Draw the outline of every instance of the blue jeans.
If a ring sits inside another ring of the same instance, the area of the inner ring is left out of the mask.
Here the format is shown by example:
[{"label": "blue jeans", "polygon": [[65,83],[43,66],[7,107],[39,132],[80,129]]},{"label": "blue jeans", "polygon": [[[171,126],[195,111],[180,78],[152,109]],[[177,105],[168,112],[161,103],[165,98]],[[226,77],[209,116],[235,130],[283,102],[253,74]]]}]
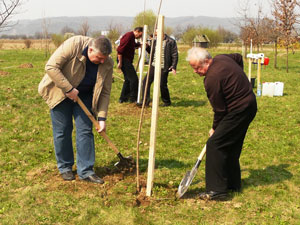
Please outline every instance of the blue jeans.
[{"label": "blue jeans", "polygon": [[[52,121],[53,133],[55,152],[57,163],[58,168],[61,173],[72,171],[72,167],[74,164],[74,157],[72,141],[73,121],[73,117],[74,117],[76,129],[76,146],[77,150],[76,154],[77,168],[77,174],[79,175],[80,179],[84,179],[90,175],[94,174],[93,168],[95,160],[95,155],[94,136],[92,130],[92,123],[78,104],[74,102],[67,98],[62,102],[52,109],[50,111]],[[83,101],[89,110],[92,106],[92,94],[90,93],[88,94],[79,94],[79,98]]]}]

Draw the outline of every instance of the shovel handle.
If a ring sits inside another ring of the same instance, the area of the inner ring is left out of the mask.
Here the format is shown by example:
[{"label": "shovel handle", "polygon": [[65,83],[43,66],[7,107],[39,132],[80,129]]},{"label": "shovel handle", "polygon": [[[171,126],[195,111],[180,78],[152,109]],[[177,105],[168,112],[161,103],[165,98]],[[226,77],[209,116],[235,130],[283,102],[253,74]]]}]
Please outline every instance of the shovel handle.
[{"label": "shovel handle", "polygon": [[[80,98],[78,96],[77,101],[77,102],[82,109],[92,122],[98,131],[100,129],[100,125],[99,124],[91,113],[87,108]],[[116,146],[115,146],[103,130],[101,133],[100,131],[100,134],[106,141],[109,145],[115,152],[117,154],[119,154],[120,153]]]},{"label": "shovel handle", "polygon": [[206,145],[205,145],[202,150],[198,158],[198,160],[202,161],[203,158],[206,152]]}]

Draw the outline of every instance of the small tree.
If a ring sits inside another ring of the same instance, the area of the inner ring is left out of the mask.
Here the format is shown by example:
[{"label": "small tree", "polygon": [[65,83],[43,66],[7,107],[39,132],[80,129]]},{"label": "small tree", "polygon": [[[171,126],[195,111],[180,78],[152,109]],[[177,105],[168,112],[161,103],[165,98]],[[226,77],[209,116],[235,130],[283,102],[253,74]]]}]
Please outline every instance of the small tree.
[{"label": "small tree", "polygon": [[90,28],[87,20],[82,23],[78,32],[80,35],[87,36]]},{"label": "small tree", "polygon": [[28,39],[27,37],[26,39],[23,40],[25,41],[23,41],[26,48],[29,49],[30,48],[32,44],[32,40]]},{"label": "small tree", "polygon": [[147,11],[139,13],[134,19],[133,22],[133,28],[138,27],[144,27],[142,26],[147,25],[148,27],[148,33],[152,33],[154,30],[155,23],[156,21],[156,17],[155,13],[151,10],[147,10]]},{"label": "small tree", "polygon": [[297,1],[295,0],[273,0],[273,8],[272,13],[275,19],[276,28],[279,33],[281,34],[279,38],[281,43],[286,50],[286,71],[288,74],[288,54],[290,46],[296,42],[297,41],[296,37],[297,35],[296,34],[295,25],[297,17],[296,11]]},{"label": "small tree", "polygon": [[115,48],[115,43],[116,39],[117,41],[120,36],[122,32],[122,25],[115,24],[112,22],[111,22],[108,29],[109,33],[108,31],[107,38],[109,38],[110,39],[114,46]]},{"label": "small tree", "polygon": [[52,34],[51,37],[53,43],[56,47],[57,48],[62,44],[64,40],[65,40],[63,35],[59,34]]},{"label": "small tree", "polygon": [[197,28],[191,25],[188,25],[183,33],[182,38],[182,39],[184,43],[190,45],[191,47],[193,39],[195,38],[198,33]]}]

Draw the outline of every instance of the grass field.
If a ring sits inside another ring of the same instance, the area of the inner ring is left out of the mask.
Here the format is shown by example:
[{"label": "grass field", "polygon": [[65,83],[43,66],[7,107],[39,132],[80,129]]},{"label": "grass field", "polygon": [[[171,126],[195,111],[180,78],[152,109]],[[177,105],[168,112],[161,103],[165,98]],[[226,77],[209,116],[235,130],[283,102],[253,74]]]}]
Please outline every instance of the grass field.
[{"label": "grass field", "polygon": [[[300,68],[299,64],[300,52],[290,55],[290,72],[286,75],[284,63],[285,55],[280,52],[279,69],[273,69],[273,54],[271,50],[264,52],[270,59],[270,65],[262,69],[262,82],[270,82],[279,81],[284,82],[284,97],[258,97],[258,113],[248,132],[241,157],[242,179],[243,188],[241,193],[231,194],[228,202],[206,202],[198,199],[197,194],[205,189],[204,174],[205,160],[201,166],[188,192],[182,200],[175,200],[174,195],[180,182],[186,171],[191,169],[208,137],[208,132],[211,126],[213,113],[203,88],[203,79],[194,74],[186,61],[186,48],[181,48],[178,75],[169,75],[169,87],[173,106],[159,109],[159,115],[156,150],[156,166],[152,198],[148,199],[140,199],[136,192],[135,174],[125,174],[116,170],[112,165],[119,159],[100,136],[95,133],[96,153],[95,171],[106,181],[104,185],[87,184],[77,179],[71,182],[63,182],[57,170],[53,146],[51,125],[48,107],[37,93],[37,86],[44,73],[44,66],[47,60],[43,51],[36,49],[0,49],[0,224],[223,224],[300,224],[300,86]],[[107,134],[124,155],[131,155],[135,157],[137,132],[141,110],[132,104],[118,104],[122,81],[116,77],[122,77],[119,71],[114,70],[115,80],[112,87],[111,100],[107,125]],[[151,108],[147,108],[141,136],[140,154],[141,178],[143,185],[147,177],[147,170],[151,115]],[[213,55],[236,51],[234,48],[212,49]],[[33,68],[20,68],[19,65],[32,63]]]}]

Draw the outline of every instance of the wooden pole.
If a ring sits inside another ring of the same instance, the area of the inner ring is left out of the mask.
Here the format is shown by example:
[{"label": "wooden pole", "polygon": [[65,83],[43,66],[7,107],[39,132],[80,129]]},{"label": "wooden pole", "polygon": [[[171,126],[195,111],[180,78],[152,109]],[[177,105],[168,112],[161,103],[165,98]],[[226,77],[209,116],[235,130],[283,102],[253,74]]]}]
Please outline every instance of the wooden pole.
[{"label": "wooden pole", "polygon": [[248,58],[248,65],[249,63],[248,70],[248,77],[250,83],[251,81],[251,72],[252,62],[251,58]]},{"label": "wooden pole", "polygon": [[257,69],[257,88],[260,84],[261,86],[261,64],[262,58],[258,58],[258,61],[257,64],[258,62],[257,66],[258,64]]},{"label": "wooden pole", "polygon": [[160,90],[161,68],[161,64],[162,58],[161,60],[162,52],[162,45],[164,34],[164,16],[160,15],[159,14],[158,22],[157,37],[155,53],[156,55],[155,60],[154,87],[153,91],[152,112],[151,124],[150,141],[149,155],[148,164],[148,170],[146,195],[151,196],[153,184],[154,175],[155,159],[155,150],[156,138],[157,122],[158,116],[159,94]]},{"label": "wooden pole", "polygon": [[143,41],[141,50],[141,54],[139,64],[139,81],[138,92],[137,103],[141,103],[141,95],[142,83],[143,71],[145,59],[146,42],[147,40],[147,25],[144,25],[143,32]]}]

